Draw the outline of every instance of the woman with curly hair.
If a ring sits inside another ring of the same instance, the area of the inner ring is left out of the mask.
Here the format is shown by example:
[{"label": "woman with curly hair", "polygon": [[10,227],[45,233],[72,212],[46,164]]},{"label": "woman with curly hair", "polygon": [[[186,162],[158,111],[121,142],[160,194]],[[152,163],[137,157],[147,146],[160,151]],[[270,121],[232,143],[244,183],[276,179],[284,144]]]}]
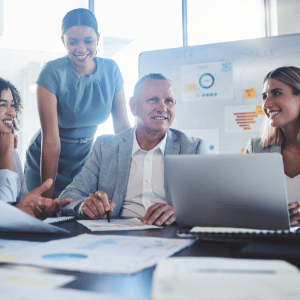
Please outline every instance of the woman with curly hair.
[{"label": "woman with curly hair", "polygon": [[60,211],[61,206],[71,203],[70,198],[59,203],[58,199],[53,200],[41,197],[41,194],[50,188],[52,184],[52,180],[50,179],[31,193],[27,193],[27,189],[19,157],[16,150],[17,146],[17,139],[14,134],[16,130],[18,130],[17,124],[19,123],[18,118],[22,107],[20,95],[18,91],[10,82],[0,78],[0,200],[11,204],[32,216],[43,219],[50,215],[54,214]]}]

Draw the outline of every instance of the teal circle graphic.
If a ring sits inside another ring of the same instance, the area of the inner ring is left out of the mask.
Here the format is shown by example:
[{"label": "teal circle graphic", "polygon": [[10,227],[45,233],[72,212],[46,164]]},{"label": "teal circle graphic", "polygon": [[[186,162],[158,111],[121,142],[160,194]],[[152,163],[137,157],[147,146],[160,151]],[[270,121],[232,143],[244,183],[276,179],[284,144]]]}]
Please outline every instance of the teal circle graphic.
[{"label": "teal circle graphic", "polygon": [[199,83],[202,88],[207,89],[213,86],[215,80],[213,75],[209,73],[204,73],[199,79]]},{"label": "teal circle graphic", "polygon": [[65,261],[72,260],[76,260],[85,259],[89,257],[86,255],[74,253],[54,253],[56,254],[51,254],[43,255],[42,258],[48,260]]}]

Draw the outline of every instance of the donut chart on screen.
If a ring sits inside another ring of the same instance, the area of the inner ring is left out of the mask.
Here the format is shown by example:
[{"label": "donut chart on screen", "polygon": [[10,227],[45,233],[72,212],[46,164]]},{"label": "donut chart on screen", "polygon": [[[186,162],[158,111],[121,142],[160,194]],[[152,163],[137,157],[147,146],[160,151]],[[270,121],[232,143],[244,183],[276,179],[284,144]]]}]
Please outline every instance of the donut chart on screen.
[{"label": "donut chart on screen", "polygon": [[209,73],[204,73],[199,79],[199,84],[202,88],[206,89],[211,88],[214,84],[215,80],[213,75]]}]

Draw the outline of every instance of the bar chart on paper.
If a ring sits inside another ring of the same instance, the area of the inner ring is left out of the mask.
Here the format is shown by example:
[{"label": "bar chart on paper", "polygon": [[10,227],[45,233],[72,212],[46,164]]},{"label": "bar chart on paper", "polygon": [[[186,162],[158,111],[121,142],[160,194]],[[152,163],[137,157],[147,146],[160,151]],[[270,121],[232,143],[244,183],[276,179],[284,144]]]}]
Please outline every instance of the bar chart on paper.
[{"label": "bar chart on paper", "polygon": [[92,231],[110,231],[139,230],[154,229],[158,229],[163,228],[158,226],[152,225],[143,224],[138,218],[132,218],[130,219],[112,219],[110,223],[105,219],[89,220],[77,220],[77,222],[81,224],[87,228]]}]

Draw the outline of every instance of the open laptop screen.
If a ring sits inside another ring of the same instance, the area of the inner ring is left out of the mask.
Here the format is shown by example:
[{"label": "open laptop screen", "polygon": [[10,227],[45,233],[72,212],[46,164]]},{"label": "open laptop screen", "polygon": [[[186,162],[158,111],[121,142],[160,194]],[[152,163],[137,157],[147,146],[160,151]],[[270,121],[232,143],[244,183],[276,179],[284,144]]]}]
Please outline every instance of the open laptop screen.
[{"label": "open laptop screen", "polygon": [[289,229],[289,218],[282,158],[281,154],[273,153],[267,154],[250,154],[246,155],[240,154],[208,155],[169,155],[165,157],[165,175],[170,192],[177,222],[180,226],[189,227],[197,226],[250,228],[275,230],[280,229]]}]

